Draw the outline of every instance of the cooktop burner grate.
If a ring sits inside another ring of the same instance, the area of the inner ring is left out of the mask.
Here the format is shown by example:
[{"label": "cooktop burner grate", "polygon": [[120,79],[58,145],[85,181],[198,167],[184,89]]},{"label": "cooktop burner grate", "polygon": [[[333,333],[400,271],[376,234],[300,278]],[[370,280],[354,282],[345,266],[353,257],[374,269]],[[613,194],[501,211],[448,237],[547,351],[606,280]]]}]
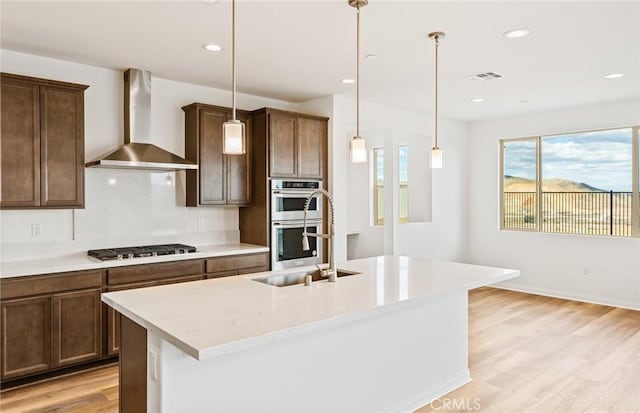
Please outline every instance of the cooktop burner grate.
[{"label": "cooktop burner grate", "polygon": [[86,253],[92,257],[102,260],[119,260],[140,257],[145,257],[192,253],[197,251],[195,247],[182,244],[161,244],[159,245],[139,246],[90,250]]}]

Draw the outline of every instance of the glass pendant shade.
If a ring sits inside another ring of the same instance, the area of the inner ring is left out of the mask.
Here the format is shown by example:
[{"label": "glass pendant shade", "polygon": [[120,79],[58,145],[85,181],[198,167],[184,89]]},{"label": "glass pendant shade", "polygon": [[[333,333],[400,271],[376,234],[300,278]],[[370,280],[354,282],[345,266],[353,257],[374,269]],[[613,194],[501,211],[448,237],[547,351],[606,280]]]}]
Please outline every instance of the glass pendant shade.
[{"label": "glass pendant shade", "polygon": [[441,149],[437,147],[433,147],[431,151],[431,168],[434,169],[439,169],[443,168],[443,153]]},{"label": "glass pendant shade", "polygon": [[367,163],[367,153],[365,141],[364,139],[358,136],[356,136],[351,139],[350,146],[350,158],[352,163]]},{"label": "glass pendant shade", "polygon": [[235,118],[223,123],[223,153],[229,155],[240,155],[246,153],[245,138],[245,124]]}]

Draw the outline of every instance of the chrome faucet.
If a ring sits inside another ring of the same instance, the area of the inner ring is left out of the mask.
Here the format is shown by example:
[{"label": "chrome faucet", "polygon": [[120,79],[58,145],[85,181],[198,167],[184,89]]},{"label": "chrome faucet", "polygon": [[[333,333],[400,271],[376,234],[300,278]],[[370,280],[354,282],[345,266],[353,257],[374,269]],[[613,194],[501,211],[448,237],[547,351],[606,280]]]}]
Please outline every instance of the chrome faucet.
[{"label": "chrome faucet", "polygon": [[[335,211],[331,194],[327,191],[323,189],[317,189],[309,194],[305,201],[304,210],[304,222],[302,244],[303,250],[308,251],[310,248],[308,238],[310,236],[328,240],[328,248],[329,268],[325,270],[319,269],[322,276],[329,278],[329,282],[337,282],[337,272],[335,266],[334,241],[335,231],[334,219]],[[319,194],[324,195],[328,201],[330,209],[330,221],[328,234],[307,233],[307,213],[312,198]]]}]

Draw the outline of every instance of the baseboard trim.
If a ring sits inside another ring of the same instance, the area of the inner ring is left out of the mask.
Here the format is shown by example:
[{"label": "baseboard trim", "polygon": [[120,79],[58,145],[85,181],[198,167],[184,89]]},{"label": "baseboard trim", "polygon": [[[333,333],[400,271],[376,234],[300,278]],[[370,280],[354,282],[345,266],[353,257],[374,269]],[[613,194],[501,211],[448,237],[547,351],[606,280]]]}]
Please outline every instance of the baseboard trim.
[{"label": "baseboard trim", "polygon": [[498,284],[494,284],[489,286],[489,287],[501,289],[544,296],[574,301],[578,301],[587,303],[619,308],[637,311],[640,311],[640,305],[636,306],[626,303],[603,300],[598,298],[575,295],[567,295],[559,292],[527,286],[521,286],[515,287],[511,285]]},{"label": "baseboard trim", "polygon": [[405,400],[393,405],[383,411],[388,412],[412,412],[447,394],[471,381],[470,371],[467,369],[454,376],[446,382],[435,388],[426,389],[424,392],[416,395],[409,400]]}]

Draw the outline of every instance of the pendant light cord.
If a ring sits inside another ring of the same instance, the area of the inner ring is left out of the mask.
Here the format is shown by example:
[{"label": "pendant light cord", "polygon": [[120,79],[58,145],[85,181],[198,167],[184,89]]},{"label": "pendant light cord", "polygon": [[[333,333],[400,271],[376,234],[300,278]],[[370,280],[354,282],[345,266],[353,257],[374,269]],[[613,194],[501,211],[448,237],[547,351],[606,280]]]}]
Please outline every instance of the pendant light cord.
[{"label": "pendant light cord", "polygon": [[235,20],[236,22],[235,13],[235,0],[232,0],[232,61],[232,119],[236,121],[236,68],[235,45]]},{"label": "pendant light cord", "polygon": [[439,38],[438,34],[435,37],[435,148],[438,149],[438,142],[437,144],[438,136],[438,58]]},{"label": "pendant light cord", "polygon": [[360,137],[359,129],[359,125],[360,121],[359,115],[360,101],[359,103],[360,91],[360,58],[359,60],[360,54],[360,8],[361,7],[357,6],[357,41],[356,64],[356,125],[356,137]]}]

